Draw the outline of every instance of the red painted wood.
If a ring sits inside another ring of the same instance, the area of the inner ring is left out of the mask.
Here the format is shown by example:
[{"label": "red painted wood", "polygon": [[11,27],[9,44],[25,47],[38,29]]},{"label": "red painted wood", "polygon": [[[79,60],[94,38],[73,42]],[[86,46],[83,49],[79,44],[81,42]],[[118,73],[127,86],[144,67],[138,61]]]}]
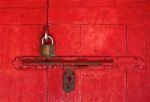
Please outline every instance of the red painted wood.
[{"label": "red painted wood", "polygon": [[[125,54],[125,41],[126,31],[125,26],[121,25],[83,25],[81,28],[81,55],[90,56],[121,56]],[[89,47],[90,49],[87,52],[87,50]],[[115,37],[114,35],[115,32]],[[116,46],[113,46],[114,45]]]},{"label": "red painted wood", "polygon": [[128,75],[128,101],[131,102],[138,102],[149,101],[150,99],[150,93],[149,95],[150,90],[150,86],[149,82],[150,74],[149,76],[150,71],[149,68],[148,70],[140,72],[129,72]]},{"label": "red painted wood", "polygon": [[70,6],[68,7],[73,6],[87,6],[85,7],[89,6],[87,7],[91,6],[89,7],[94,6],[103,6],[101,7],[106,6],[117,6],[121,7],[134,6],[144,7],[149,5],[149,1],[147,0],[51,0],[51,2],[49,3],[51,6],[60,7]]},{"label": "red painted wood", "polygon": [[117,6],[137,6],[142,7],[149,6],[148,3],[150,2],[147,0],[115,0]]},{"label": "red painted wood", "polygon": [[146,32],[147,28],[147,25],[130,25],[128,26],[127,27],[127,37],[128,47],[127,51],[128,55],[133,56],[139,56],[143,58],[147,57],[146,56],[146,49],[147,51],[146,47],[147,39],[146,41],[147,37],[147,30]]},{"label": "red painted wood", "polygon": [[[35,54],[35,55],[39,53],[38,51],[39,41],[37,38],[40,38],[41,34],[40,36],[39,32],[43,33],[42,32],[42,26],[34,25],[22,26],[24,25],[1,25],[0,28],[1,37],[0,38],[1,43],[0,44],[1,48],[0,55],[0,81],[0,102],[34,102],[34,101],[38,102],[45,101],[45,87],[44,76],[44,72],[36,71],[28,71],[22,72],[24,71],[19,71],[15,70],[12,66],[12,61],[16,55],[31,55]],[[25,37],[28,36],[30,37]]]},{"label": "red painted wood", "polygon": [[125,102],[125,79],[124,72],[112,71],[99,72],[93,71],[89,71],[85,72],[85,71],[80,75],[82,75],[80,80],[81,80],[80,92],[81,98],[81,102],[88,102],[86,101],[95,102],[102,102],[100,101],[107,102],[111,102],[109,101],[116,102]]},{"label": "red painted wood", "polygon": [[44,24],[45,22],[45,16],[44,18],[45,14],[44,15],[45,10],[44,9],[36,8],[38,9],[33,8],[29,9],[30,8],[12,8],[14,9],[10,8],[5,8],[7,9],[0,9],[1,14],[0,17],[1,21],[0,24],[9,24],[7,25],[12,24]]},{"label": "red painted wood", "polygon": [[14,7],[26,7],[33,8],[40,7],[44,7],[45,6],[44,2],[45,4],[45,0],[8,0],[10,1],[5,0],[1,0],[0,3],[0,8],[5,8],[9,7],[7,8]]},{"label": "red painted wood", "polygon": [[15,72],[8,70],[4,72],[1,72],[0,75],[0,81],[1,79],[0,85],[1,89],[0,90],[0,101],[3,102],[34,102],[34,101],[38,102],[45,101],[45,84],[43,80],[44,80],[44,72],[29,71],[25,72]]},{"label": "red painted wood", "polygon": [[[138,42],[136,43],[140,46],[136,46],[137,51],[136,53],[134,52],[134,54],[137,54],[141,56],[145,57],[145,58],[147,62],[147,66],[145,71],[135,72],[129,72],[128,75],[128,101],[131,102],[138,102],[149,101],[150,99],[149,93],[150,89],[149,79],[150,75],[149,76],[150,71],[149,66],[150,66],[149,62],[150,60],[149,55],[150,57],[149,49],[150,51],[150,47],[149,38],[150,40],[149,32],[150,30],[148,24],[146,27],[142,26],[139,28],[138,26],[139,31],[138,33],[139,37],[135,37],[132,39],[138,38],[139,44]],[[144,44],[145,42],[147,46],[144,48]],[[142,30],[143,28],[143,32],[140,32],[140,30]],[[130,52],[130,54],[132,50],[133,51],[135,51],[131,49]],[[141,49],[143,46],[143,50],[142,51]],[[134,28],[134,29],[138,27],[137,26],[135,27]],[[143,40],[145,39],[145,36],[147,40]],[[146,49],[146,51],[144,51],[144,49]],[[136,31],[135,29],[134,31]],[[134,98],[135,97],[137,98]]]},{"label": "red painted wood", "polygon": [[114,1],[110,0],[60,0],[54,1],[56,0],[51,0],[51,2],[49,2],[50,6],[58,7],[62,7],[69,6],[67,7],[74,6],[89,6],[87,7],[92,6],[109,6],[113,5]]},{"label": "red painted wood", "polygon": [[[69,56],[76,55],[74,56],[90,55],[94,56],[99,55],[124,56],[131,55],[143,57],[147,63],[146,70],[142,71],[127,71],[129,72],[113,70],[75,70],[76,76],[76,89],[69,94],[64,92],[62,88],[62,76],[64,71],[60,69],[49,70],[48,75],[48,94],[49,102],[150,102],[150,81],[149,77],[150,69],[149,71],[150,51],[150,35],[149,37],[150,29],[149,25],[150,23],[150,0],[50,0],[49,24],[51,25],[49,29],[56,42],[56,54],[59,55]],[[45,0],[5,0],[1,0],[0,3],[0,71],[0,102],[46,102],[46,85],[45,77],[46,73],[43,71],[16,71],[12,65],[12,61],[16,56],[33,55],[39,55],[40,39],[42,37],[45,20]]]},{"label": "red painted wood", "polygon": [[[54,39],[57,39],[57,41],[55,40],[56,48],[56,55],[61,56],[75,56],[80,55],[81,39],[81,34],[80,27],[79,25],[65,24],[62,24],[58,25],[54,25],[50,26],[50,29],[49,29],[51,33],[51,34],[54,38]],[[71,47],[74,46],[73,48]]]},{"label": "red painted wood", "polygon": [[69,7],[55,7],[50,9],[51,12],[49,14],[50,18],[48,19],[53,23],[65,23],[82,24],[146,24],[150,21],[149,18],[149,12],[150,8],[148,7],[142,7],[140,8],[136,6],[134,7],[72,7],[70,10]]}]

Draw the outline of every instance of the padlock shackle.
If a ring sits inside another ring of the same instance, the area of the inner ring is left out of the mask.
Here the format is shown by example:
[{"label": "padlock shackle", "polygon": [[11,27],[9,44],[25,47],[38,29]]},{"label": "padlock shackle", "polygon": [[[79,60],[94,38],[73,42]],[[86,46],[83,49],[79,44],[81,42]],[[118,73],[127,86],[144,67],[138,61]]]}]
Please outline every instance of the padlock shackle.
[{"label": "padlock shackle", "polygon": [[51,40],[51,44],[54,45],[54,41],[52,37],[45,34],[45,35],[42,39],[42,46],[44,44],[44,40],[49,38]]}]

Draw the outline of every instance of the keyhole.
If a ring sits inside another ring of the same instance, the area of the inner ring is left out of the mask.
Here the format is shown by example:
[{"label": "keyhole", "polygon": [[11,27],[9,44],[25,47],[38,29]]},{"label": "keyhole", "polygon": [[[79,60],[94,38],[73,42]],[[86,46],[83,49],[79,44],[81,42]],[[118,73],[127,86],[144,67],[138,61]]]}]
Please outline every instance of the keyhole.
[{"label": "keyhole", "polygon": [[67,70],[64,74],[63,80],[64,78],[63,84],[63,88],[65,92],[70,92],[74,90],[75,88],[75,76],[73,72],[71,71],[73,70]]},{"label": "keyhole", "polygon": [[70,89],[71,85],[71,76],[67,76],[67,88]]}]

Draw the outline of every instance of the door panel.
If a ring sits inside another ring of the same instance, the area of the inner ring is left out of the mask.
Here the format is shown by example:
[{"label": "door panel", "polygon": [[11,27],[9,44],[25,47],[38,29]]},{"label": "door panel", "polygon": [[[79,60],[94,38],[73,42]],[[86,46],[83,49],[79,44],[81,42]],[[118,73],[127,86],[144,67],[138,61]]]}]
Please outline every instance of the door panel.
[{"label": "door panel", "polygon": [[149,83],[150,75],[149,76],[150,70],[144,70],[146,71],[132,72],[128,72],[128,80],[127,78],[128,82],[128,89],[127,87],[128,91],[128,101],[131,102],[142,102],[149,101],[150,99],[150,93],[149,95],[150,89],[150,84],[147,83]]},{"label": "door panel", "polygon": [[149,27],[146,25],[139,25],[137,26],[133,25],[135,26],[131,25],[133,26],[129,26],[128,35],[128,44],[129,48],[128,53],[129,55],[140,56],[142,58],[146,59],[146,70],[140,71],[134,72],[136,71],[130,71],[129,70],[127,80],[129,81],[127,83],[128,87],[128,101],[131,102],[140,102],[149,101],[150,99],[150,93],[149,95],[150,89],[150,85],[149,83],[150,75],[149,76],[150,71],[149,66],[150,68],[149,60],[150,62],[149,57],[150,53],[149,52],[150,47],[149,42],[150,42],[149,31]]},{"label": "door panel", "polygon": [[85,72],[84,70],[81,75],[81,84],[80,88],[81,101],[79,102],[125,102],[125,79],[124,72],[112,71],[101,71],[103,72],[95,71],[89,71]]},{"label": "door panel", "polygon": [[21,55],[21,56],[26,55],[34,55],[38,54],[39,48],[38,50],[40,34],[36,32],[40,32],[42,31],[41,26],[33,25],[24,26],[16,25],[1,25],[0,28],[0,35],[1,33],[0,41],[1,41],[0,45],[1,49],[0,52],[0,102],[41,102],[45,101],[45,85],[44,78],[45,74],[43,71],[27,70],[25,71],[17,70],[13,67],[12,62],[15,57]]},{"label": "door panel", "polygon": [[28,71],[22,72],[20,71],[16,72],[6,71],[4,72],[0,72],[0,102],[42,102],[40,101],[44,102],[45,100],[45,89],[44,76],[44,72],[32,71]]},{"label": "door panel", "polygon": [[[81,27],[81,39],[82,37],[81,44],[81,55],[88,56],[121,56],[125,54],[125,43],[126,31],[125,26],[121,25],[84,25],[82,26]],[[115,32],[115,37],[114,35]],[[87,50],[88,48],[88,52]]]}]

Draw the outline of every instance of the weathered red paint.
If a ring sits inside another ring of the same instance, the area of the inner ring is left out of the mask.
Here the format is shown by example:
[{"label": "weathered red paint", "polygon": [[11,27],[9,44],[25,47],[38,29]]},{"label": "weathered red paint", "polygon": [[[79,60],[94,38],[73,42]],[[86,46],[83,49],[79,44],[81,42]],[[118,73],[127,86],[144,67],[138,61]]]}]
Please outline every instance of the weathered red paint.
[{"label": "weathered red paint", "polygon": [[[147,63],[146,69],[137,71],[133,70],[128,71],[120,70],[97,70],[91,69],[87,70],[81,69],[75,70],[76,76],[76,89],[69,94],[64,92],[62,86],[63,81],[62,78],[64,70],[62,69],[53,69],[49,70],[48,78],[48,92],[49,102],[150,102],[150,63],[150,35],[149,37],[150,29],[150,0],[50,0],[49,15],[49,21],[50,27],[49,29],[56,42],[56,55],[61,56],[104,56],[108,55],[113,56],[138,56],[144,59]],[[45,72],[43,71],[32,70],[26,71],[17,71],[12,65],[12,61],[16,56],[33,55],[39,56],[40,41],[44,31],[43,27],[45,22],[45,0],[1,0],[0,3],[0,75],[0,102],[46,102],[46,95]]]}]

